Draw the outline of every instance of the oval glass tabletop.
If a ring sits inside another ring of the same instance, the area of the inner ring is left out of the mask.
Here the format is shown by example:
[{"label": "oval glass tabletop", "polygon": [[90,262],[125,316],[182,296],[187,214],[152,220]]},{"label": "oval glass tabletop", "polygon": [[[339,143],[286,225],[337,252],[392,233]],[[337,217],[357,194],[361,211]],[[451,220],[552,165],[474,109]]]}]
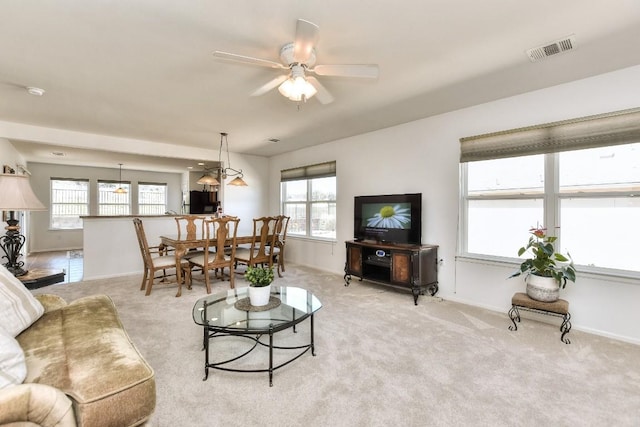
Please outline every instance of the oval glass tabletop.
[{"label": "oval glass tabletop", "polygon": [[288,286],[276,286],[271,285],[270,303],[264,307],[252,307],[248,301],[248,287],[237,288],[209,295],[196,301],[192,314],[195,323],[215,331],[235,333],[261,333],[286,328],[305,319],[320,309],[322,305],[318,298],[309,291],[301,288]]}]

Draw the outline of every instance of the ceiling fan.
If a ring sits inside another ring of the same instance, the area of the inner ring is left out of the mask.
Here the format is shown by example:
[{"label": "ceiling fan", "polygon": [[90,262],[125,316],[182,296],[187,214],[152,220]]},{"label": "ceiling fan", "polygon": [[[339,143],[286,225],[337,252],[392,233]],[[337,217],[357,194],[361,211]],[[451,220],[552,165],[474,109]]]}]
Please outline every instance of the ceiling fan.
[{"label": "ceiling fan", "polygon": [[323,104],[328,104],[334,101],[334,96],[313,76],[308,75],[365,78],[376,79],[379,74],[378,65],[370,64],[315,65],[316,61],[316,46],[318,39],[319,27],[315,24],[299,18],[297,22],[295,41],[284,45],[280,50],[280,57],[281,63],[269,60],[219,51],[213,53],[215,57],[228,60],[276,69],[287,70],[287,73],[273,79],[252,92],[250,96],[260,96],[278,87],[281,94],[294,101],[306,101],[315,95],[319,102]]}]

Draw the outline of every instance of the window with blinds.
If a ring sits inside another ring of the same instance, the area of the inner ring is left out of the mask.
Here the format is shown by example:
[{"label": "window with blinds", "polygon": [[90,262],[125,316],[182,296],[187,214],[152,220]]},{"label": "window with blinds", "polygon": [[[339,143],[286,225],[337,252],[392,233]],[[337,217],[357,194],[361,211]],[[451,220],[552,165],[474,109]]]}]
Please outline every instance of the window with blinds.
[{"label": "window with blinds", "polygon": [[82,229],[83,223],[81,216],[85,216],[89,215],[89,180],[80,179],[50,178],[50,198],[51,202],[50,211],[50,229]]},{"label": "window with blinds", "polygon": [[582,270],[614,270],[635,275],[640,272],[634,245],[640,238],[640,228],[637,224],[640,212],[640,108],[461,139],[461,253],[516,258],[518,249],[528,240],[528,230],[538,225],[546,226],[548,234],[558,236],[560,253],[569,253]]},{"label": "window with blinds", "polygon": [[281,171],[281,212],[291,218],[289,223],[288,234],[293,235],[307,236],[317,238],[336,239],[336,161],[319,164],[306,166]]}]

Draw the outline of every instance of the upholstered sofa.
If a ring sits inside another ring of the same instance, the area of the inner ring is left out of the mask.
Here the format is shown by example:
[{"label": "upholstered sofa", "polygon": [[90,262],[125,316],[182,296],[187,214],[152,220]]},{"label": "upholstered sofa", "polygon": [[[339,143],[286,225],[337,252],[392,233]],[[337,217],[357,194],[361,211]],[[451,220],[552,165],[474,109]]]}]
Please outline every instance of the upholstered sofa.
[{"label": "upholstered sofa", "polygon": [[69,303],[54,295],[41,295],[34,297],[4,267],[0,267],[0,425],[23,426],[132,426],[144,423],[154,411],[156,398],[154,372],[134,346],[124,329],[112,300],[106,295],[89,296]]}]

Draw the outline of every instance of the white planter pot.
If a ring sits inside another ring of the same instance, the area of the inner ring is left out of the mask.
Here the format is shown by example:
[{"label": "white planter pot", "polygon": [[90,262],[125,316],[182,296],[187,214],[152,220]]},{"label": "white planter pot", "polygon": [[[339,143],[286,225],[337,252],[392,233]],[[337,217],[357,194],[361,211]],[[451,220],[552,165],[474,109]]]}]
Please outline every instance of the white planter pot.
[{"label": "white planter pot", "polygon": [[559,285],[555,278],[538,276],[532,274],[527,277],[526,293],[529,297],[535,300],[543,302],[553,302],[559,300]]},{"label": "white planter pot", "polygon": [[260,287],[249,286],[249,297],[251,305],[256,307],[265,305],[269,303],[271,289],[271,285]]}]

